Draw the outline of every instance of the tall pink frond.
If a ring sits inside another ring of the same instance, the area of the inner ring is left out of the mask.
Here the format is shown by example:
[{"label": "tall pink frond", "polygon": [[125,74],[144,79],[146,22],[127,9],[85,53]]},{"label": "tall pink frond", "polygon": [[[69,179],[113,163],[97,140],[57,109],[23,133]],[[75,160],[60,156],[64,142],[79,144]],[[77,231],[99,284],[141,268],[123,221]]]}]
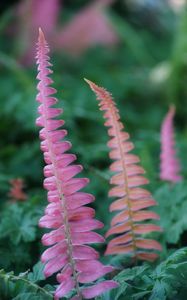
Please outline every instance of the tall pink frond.
[{"label": "tall pink frond", "polygon": [[[46,277],[50,276],[56,272],[59,285],[55,293],[55,300],[67,295],[70,291],[74,290],[76,295],[71,299],[89,299],[96,296],[101,293],[117,286],[117,283],[111,280],[95,283],[95,280],[112,271],[113,267],[104,265],[98,260],[99,254],[88,244],[98,243],[102,243],[105,239],[93,230],[101,228],[103,224],[94,218],[95,210],[85,205],[94,201],[94,197],[90,194],[79,191],[89,183],[87,178],[74,177],[82,171],[82,166],[73,163],[76,159],[75,155],[66,152],[71,148],[71,144],[63,138],[67,136],[67,131],[59,128],[64,124],[64,121],[56,118],[61,114],[61,110],[52,106],[58,101],[54,96],[56,90],[50,86],[53,82],[48,75],[52,73],[48,55],[49,49],[42,31],[40,29],[37,54],[38,74],[37,78],[39,81],[38,87],[39,93],[36,100],[40,102],[38,109],[40,116],[36,121],[37,125],[43,127],[40,131],[41,149],[44,153],[44,158],[46,165],[44,169],[45,180],[43,185],[48,192],[48,199],[49,203],[45,211],[45,215],[41,218],[39,223],[41,227],[52,229],[49,233],[44,234],[42,240],[43,244],[49,248],[42,254],[42,260],[45,264],[44,273]],[[80,285],[85,283],[90,285],[85,288]]]},{"label": "tall pink frond", "polygon": [[109,157],[115,161],[110,165],[110,170],[115,173],[111,178],[110,183],[115,186],[109,191],[109,197],[118,197],[110,206],[110,211],[117,211],[111,222],[111,226],[106,235],[107,237],[116,234],[119,236],[113,238],[108,244],[106,254],[117,254],[121,253],[126,254],[130,253],[133,257],[145,260],[153,260],[158,256],[157,253],[151,252],[148,250],[156,250],[161,251],[161,245],[155,240],[146,239],[141,235],[155,231],[161,231],[161,228],[157,225],[145,222],[147,220],[157,220],[160,218],[156,213],[145,209],[147,208],[156,205],[156,202],[148,191],[142,188],[141,186],[147,184],[148,180],[142,175],[145,173],[144,169],[137,164],[139,160],[138,156],[130,153],[134,147],[133,143],[129,141],[129,134],[124,131],[124,127],[120,120],[119,110],[117,108],[110,94],[105,89],[100,87],[88,80],[86,80],[96,95],[99,102],[100,110],[104,111],[104,118],[106,119],[105,126],[110,127],[108,130],[108,134],[111,138],[108,145],[111,149]]},{"label": "tall pink frond", "polygon": [[166,116],[163,121],[161,129],[161,141],[160,170],[160,178],[163,180],[169,181],[174,183],[182,180],[182,177],[179,175],[180,171],[180,166],[179,161],[177,158],[175,147],[174,130],[173,122],[175,113],[175,108],[172,104]]}]

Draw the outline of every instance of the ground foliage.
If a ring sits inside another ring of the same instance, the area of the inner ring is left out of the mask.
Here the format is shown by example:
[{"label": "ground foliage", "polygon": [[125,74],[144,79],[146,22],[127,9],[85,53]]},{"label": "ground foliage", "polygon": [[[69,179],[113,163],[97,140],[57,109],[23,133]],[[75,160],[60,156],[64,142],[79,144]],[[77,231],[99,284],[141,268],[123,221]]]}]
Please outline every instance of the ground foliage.
[{"label": "ground foliage", "polygon": [[[160,260],[152,264],[142,263],[135,267],[128,256],[103,257],[102,260],[117,267],[113,275],[120,284],[118,289],[105,294],[99,300],[119,299],[128,300],[185,300],[186,295],[187,265],[187,230],[187,181],[187,162],[186,155],[187,143],[186,102],[186,32],[186,9],[176,16],[166,4],[160,9],[156,7],[150,11],[132,11],[121,1],[117,1],[108,13],[121,39],[120,45],[110,48],[94,47],[78,58],[69,56],[63,52],[53,54],[56,87],[59,91],[60,104],[64,109],[64,117],[73,148],[81,164],[85,165],[84,174],[92,180],[88,190],[96,196],[95,207],[98,219],[104,222],[105,226],[100,232],[105,234],[109,227],[111,216],[107,211],[111,201],[107,196],[110,174],[108,170],[109,165],[106,132],[103,126],[102,116],[98,113],[96,101],[81,78],[87,77],[112,91],[121,112],[122,117],[136,147],[135,151],[141,158],[141,162],[151,183],[150,188],[160,206],[154,208],[161,218],[160,224],[165,231],[155,237],[164,245]],[[43,232],[37,224],[46,203],[46,195],[42,188],[43,173],[43,162],[39,147],[38,132],[35,126],[36,111],[35,96],[36,95],[34,78],[37,74],[33,66],[25,68],[17,60],[19,50],[16,46],[16,39],[6,39],[6,29],[11,21],[11,6],[4,8],[0,22],[0,83],[1,87],[0,134],[0,242],[0,299],[5,300],[33,300],[52,299],[55,282],[54,277],[46,281],[42,274],[42,264],[38,262],[43,249],[40,240]],[[176,135],[178,155],[181,162],[184,181],[175,185],[159,182],[159,155],[160,151],[159,138],[160,125],[171,101],[176,104]],[[19,177],[23,178],[28,199],[22,202],[13,202],[8,196],[10,180]],[[64,11],[66,18],[85,3],[70,1],[65,6]],[[98,249],[102,255],[105,247],[99,245]]]}]

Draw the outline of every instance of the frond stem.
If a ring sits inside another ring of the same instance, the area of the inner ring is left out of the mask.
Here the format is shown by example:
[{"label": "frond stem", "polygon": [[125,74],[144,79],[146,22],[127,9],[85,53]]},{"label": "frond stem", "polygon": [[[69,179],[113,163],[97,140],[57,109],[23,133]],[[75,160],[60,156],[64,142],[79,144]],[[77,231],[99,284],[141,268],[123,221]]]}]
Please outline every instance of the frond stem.
[{"label": "frond stem", "polygon": [[32,282],[25,278],[18,276],[16,276],[12,274],[2,274],[1,271],[3,270],[0,270],[0,277],[5,278],[7,280],[18,281],[22,281],[28,285],[32,287],[37,291],[38,290],[42,292],[44,294],[52,299],[52,297],[51,293],[46,290],[38,285]]},{"label": "frond stem", "polygon": [[[58,171],[58,167],[56,163],[55,155],[53,149],[53,144],[48,133],[49,132],[47,124],[47,109],[46,104],[44,99],[43,103],[44,107],[44,122],[46,130],[46,140],[48,144],[48,150],[50,154],[52,164],[54,167],[54,175],[56,179],[57,188],[61,201],[63,223],[64,223],[64,230],[66,239],[67,247],[67,251],[69,259],[72,269],[73,276],[77,293],[78,296],[80,300],[82,300],[82,296],[79,285],[77,271],[76,273],[75,261],[73,257],[73,246],[71,236],[70,227],[68,219],[68,211],[66,206],[66,202],[61,185],[61,183],[60,176]],[[46,96],[42,93],[43,90],[45,90],[45,86],[44,84],[42,90],[41,88],[41,96],[45,99]],[[44,77],[45,79],[45,74]]]},{"label": "frond stem", "polygon": [[123,147],[119,134],[120,130],[118,122],[116,121],[116,117],[114,109],[114,105],[109,104],[109,108],[111,108],[111,114],[113,119],[114,127],[116,134],[116,135],[118,142],[120,154],[123,166],[123,172],[125,188],[127,195],[127,203],[129,215],[130,224],[132,236],[132,243],[134,255],[135,259],[137,250],[135,238],[134,228],[133,215],[131,207],[130,194],[129,188],[128,185],[128,179],[126,167],[125,159],[123,151]]}]

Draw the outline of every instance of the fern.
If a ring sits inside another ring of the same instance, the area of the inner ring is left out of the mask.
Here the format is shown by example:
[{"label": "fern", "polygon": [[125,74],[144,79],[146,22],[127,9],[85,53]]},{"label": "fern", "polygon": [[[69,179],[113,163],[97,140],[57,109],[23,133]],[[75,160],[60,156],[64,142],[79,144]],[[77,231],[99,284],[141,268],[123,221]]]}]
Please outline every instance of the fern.
[{"label": "fern", "polygon": [[139,187],[148,183],[148,180],[141,175],[145,173],[143,168],[137,165],[139,158],[135,155],[129,153],[134,147],[133,143],[129,141],[129,134],[123,130],[124,127],[120,120],[119,112],[110,94],[105,89],[100,87],[88,80],[86,80],[87,82],[95,93],[99,102],[100,110],[105,111],[104,118],[106,119],[105,126],[110,127],[108,133],[111,139],[108,143],[109,148],[111,148],[110,154],[110,158],[116,161],[110,166],[111,171],[118,173],[111,177],[110,183],[115,186],[109,192],[109,197],[117,197],[118,199],[111,204],[110,211],[119,211],[119,213],[112,218],[111,226],[106,235],[107,237],[111,235],[118,234],[118,236],[110,241],[107,247],[106,254],[132,253],[133,257],[145,260],[153,260],[157,257],[156,253],[144,251],[147,250],[161,250],[161,246],[157,241],[141,237],[141,235],[155,231],[161,231],[160,227],[154,224],[139,222],[151,219],[159,220],[159,216],[154,212],[144,209],[157,204],[150,194],[147,190]]},{"label": "fern", "polygon": [[174,134],[173,121],[175,113],[175,108],[172,104],[162,124],[161,133],[161,152],[160,159],[161,157],[160,172],[160,176],[161,180],[166,180],[174,183],[182,180],[182,177],[179,175],[180,171],[180,165],[176,155],[175,145]]},{"label": "fern", "polygon": [[[29,197],[28,201],[21,201],[15,203],[9,202],[5,204],[0,212],[0,265],[2,269],[11,270],[13,264],[14,271],[18,273],[27,268],[35,261],[39,251],[37,244],[40,238],[40,233],[38,227],[38,219],[42,216],[41,212],[43,208],[41,204],[41,199],[36,197]],[[34,250],[34,256],[33,253],[33,248]]]},{"label": "fern", "polygon": [[187,248],[183,248],[178,250],[171,255],[164,261],[159,264],[156,268],[152,268],[152,266],[147,264],[141,266],[137,266],[130,269],[128,268],[124,270],[114,277],[119,284],[118,289],[109,292],[108,298],[104,297],[99,298],[98,300],[132,300],[130,299],[137,300],[182,300],[186,299],[187,288],[186,284],[187,268],[187,262],[186,258],[187,252]]},{"label": "fern", "polygon": [[19,275],[15,275],[14,272],[11,272],[7,273],[3,270],[0,270],[0,291],[1,299],[29,300],[52,300],[53,298],[51,293],[47,290],[47,286],[41,287],[39,284],[39,282],[44,280],[43,271],[43,266],[41,263],[37,263],[33,268],[33,272],[28,271],[24,273],[20,273]]},{"label": "fern", "polygon": [[[118,285],[113,281],[104,281],[97,283],[92,282],[114,269],[110,266],[105,266],[98,260],[99,254],[92,248],[85,244],[100,243],[105,239],[100,235],[91,231],[103,227],[102,223],[94,219],[95,212],[94,209],[85,206],[94,200],[94,196],[79,191],[88,184],[88,178],[73,178],[82,171],[82,166],[71,164],[76,158],[74,154],[64,153],[71,148],[71,143],[61,140],[67,135],[67,131],[59,128],[64,124],[63,120],[55,119],[62,113],[60,109],[52,107],[58,100],[50,95],[57,93],[55,89],[49,86],[53,82],[48,76],[51,72],[48,54],[49,50],[46,40],[41,30],[40,31],[38,45],[37,60],[39,73],[37,77],[40,81],[38,85],[39,92],[37,99],[41,104],[38,109],[40,116],[37,120],[36,124],[44,128],[40,130],[41,145],[41,149],[44,153],[44,158],[47,165],[44,169],[44,174],[46,178],[44,181],[44,186],[48,191],[48,198],[49,204],[45,211],[45,215],[41,218],[39,223],[41,227],[53,229],[50,233],[44,234],[42,241],[45,246],[51,246],[42,254],[42,261],[46,263],[44,273],[47,278],[58,271],[57,279],[60,284],[55,293],[55,299],[65,296],[74,289],[76,294],[72,299],[90,299],[109,289],[116,287]],[[79,286],[83,283],[89,283],[92,285],[82,288]]]},{"label": "fern", "polygon": [[11,179],[10,182],[11,185],[10,190],[8,194],[8,196],[9,196],[11,200],[16,201],[24,201],[28,198],[26,194],[23,190],[24,186],[24,182],[22,178],[14,178],[16,179]]},{"label": "fern", "polygon": [[187,195],[186,182],[183,181],[171,186],[167,184],[163,185],[155,191],[154,195],[157,200],[159,204],[156,208],[156,212],[161,216],[161,225],[165,233],[162,238],[165,241],[170,244],[180,244],[182,241],[187,231],[187,220],[186,216],[187,208]]}]

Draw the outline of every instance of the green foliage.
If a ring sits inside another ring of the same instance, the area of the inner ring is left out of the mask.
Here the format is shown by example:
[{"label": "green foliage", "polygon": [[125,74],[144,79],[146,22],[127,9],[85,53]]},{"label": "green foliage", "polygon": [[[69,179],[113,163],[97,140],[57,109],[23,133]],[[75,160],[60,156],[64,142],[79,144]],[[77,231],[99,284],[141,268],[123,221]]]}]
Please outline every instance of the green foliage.
[{"label": "green foliage", "polygon": [[163,237],[166,242],[172,244],[176,244],[180,242],[181,235],[187,230],[187,195],[186,182],[182,182],[175,185],[166,184],[161,187],[157,190],[155,194],[155,198],[158,202],[159,206],[156,209],[161,218],[160,223],[164,230],[164,234]]},{"label": "green foliage", "polygon": [[108,299],[119,300],[184,300],[187,290],[186,282],[187,270],[187,248],[183,248],[175,252],[164,261],[155,268],[147,264],[140,266],[134,267],[130,269],[126,269],[121,272],[113,278],[119,283],[119,287],[116,292],[116,290],[111,291],[108,295],[102,297],[97,299],[110,300]]},{"label": "green foliage", "polygon": [[38,283],[45,279],[44,278],[42,271],[43,271],[43,267],[41,263],[37,263],[33,268],[33,272],[29,272],[22,273],[17,276],[12,272],[8,273],[5,273],[4,270],[0,270],[0,291],[1,299],[4,300],[40,300],[53,300],[52,293],[48,291],[50,288],[51,292],[53,289],[52,287],[48,285],[44,287],[41,287]]},{"label": "green foliage", "polygon": [[23,268],[27,267],[35,261],[35,258],[31,256],[34,250],[35,255],[39,250],[37,244],[39,240],[40,236],[38,228],[38,222],[39,218],[42,214],[43,208],[37,203],[42,200],[38,198],[31,198],[24,202],[14,203],[8,202],[0,213],[0,266],[8,270],[14,266],[14,270],[19,271],[23,270]]},{"label": "green foliage", "polygon": [[186,35],[187,29],[187,3],[179,16],[178,22],[174,38],[174,43],[172,51],[171,60],[171,72],[169,77],[168,92],[168,99],[169,101],[178,105],[179,113],[184,118],[187,112],[185,104],[185,100],[187,95],[185,84],[187,79],[187,62],[186,64],[187,45]]},{"label": "green foliage", "polygon": [[[119,288],[109,292],[102,296],[97,298],[99,300],[145,300],[184,300],[187,290],[186,284],[187,270],[187,248],[182,248],[171,255],[164,261],[155,267],[147,264],[125,269],[117,274],[114,278],[119,284]],[[41,300],[46,299],[44,300],[52,299],[52,291],[55,289],[49,285],[40,286],[44,279],[43,272],[42,274],[43,266],[41,263],[37,263],[34,267],[32,272],[28,272],[22,273],[17,276],[12,272],[6,274],[2,269],[0,272],[0,294],[2,300],[17,299],[23,300],[24,299]]]},{"label": "green foliage", "polygon": [[[167,1],[151,1],[158,9],[135,10],[125,5],[128,1],[116,1],[107,15],[120,37],[119,45],[106,48],[97,46],[87,50],[81,57],[72,57],[62,51],[53,54],[55,87],[60,91],[59,98],[64,100],[59,104],[64,110],[64,117],[73,147],[73,152],[77,154],[79,162],[85,166],[84,174],[91,179],[88,190],[96,195],[96,200],[93,204],[98,218],[106,225],[101,231],[104,235],[109,226],[112,216],[107,212],[111,200],[107,197],[110,176],[108,169],[109,164],[106,131],[102,125],[102,116],[98,112],[96,100],[81,79],[85,76],[112,91],[124,121],[135,145],[136,152],[141,158],[141,162],[151,183],[150,188],[159,204],[155,209],[161,217],[160,223],[165,232],[156,236],[163,245],[161,260],[152,265],[142,263],[135,267],[127,256],[121,255],[117,257],[103,257],[105,246],[97,246],[103,260],[115,266],[115,278],[120,284],[119,288],[97,299],[111,300],[185,300],[187,292],[186,286],[187,276],[187,249],[179,249],[187,245],[187,190],[186,186],[187,166],[186,151],[187,147],[186,98],[186,90],[187,14],[186,9],[176,15],[166,5]],[[0,196],[0,279],[0,300],[45,300],[52,299],[53,283],[53,279],[45,280],[42,273],[43,267],[40,263],[35,265],[32,272],[28,271],[39,260],[42,251],[41,238],[42,233],[37,224],[47,202],[42,186],[43,174],[43,160],[39,147],[38,134],[35,125],[36,112],[35,95],[35,69],[22,66],[17,52],[18,36],[13,40],[12,25],[13,9],[11,5],[9,10],[5,11],[0,20],[0,84],[1,88],[0,99],[1,104],[0,117]],[[180,130],[177,134],[179,157],[183,168],[184,182],[172,186],[159,182],[159,156],[160,150],[159,137],[160,125],[171,101],[176,103],[177,114],[175,126]],[[24,202],[12,203],[7,196],[10,187],[9,180],[18,177],[24,178],[28,199]],[[89,1],[83,0],[72,1],[65,1],[62,13],[65,20]],[[11,38],[6,37],[11,30]],[[136,1],[149,3],[149,1]]]},{"label": "green foliage", "polygon": [[29,242],[35,240],[36,236],[36,228],[38,217],[38,215],[33,215],[36,213],[33,211],[27,211],[24,206],[22,206],[16,203],[17,204],[14,204],[10,205],[8,209],[4,211],[4,214],[1,214],[1,220],[0,234],[1,238],[5,238],[9,237],[11,242],[15,245],[16,245],[22,241],[25,242]]}]

